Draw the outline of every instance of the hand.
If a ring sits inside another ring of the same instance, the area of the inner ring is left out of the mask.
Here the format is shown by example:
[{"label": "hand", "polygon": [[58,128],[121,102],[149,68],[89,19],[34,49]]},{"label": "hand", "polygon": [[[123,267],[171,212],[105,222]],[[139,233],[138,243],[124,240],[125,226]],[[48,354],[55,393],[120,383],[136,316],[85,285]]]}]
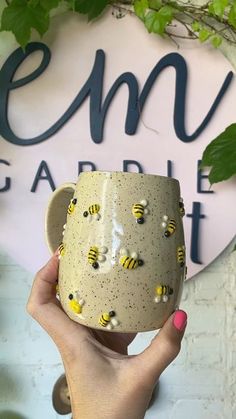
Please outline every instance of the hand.
[{"label": "hand", "polygon": [[58,258],[56,253],[43,268],[36,275],[27,307],[29,313],[47,332],[52,338],[59,349],[64,365],[69,388],[72,407],[73,419],[143,419],[155,385],[160,375],[179,353],[187,319],[186,313],[180,310],[175,312],[167,321],[161,330],[152,341],[151,345],[138,355],[127,356],[127,348],[134,338],[136,334],[124,334],[100,331],[83,326],[71,320],[62,309],[57,299],[55,290],[58,274]]}]

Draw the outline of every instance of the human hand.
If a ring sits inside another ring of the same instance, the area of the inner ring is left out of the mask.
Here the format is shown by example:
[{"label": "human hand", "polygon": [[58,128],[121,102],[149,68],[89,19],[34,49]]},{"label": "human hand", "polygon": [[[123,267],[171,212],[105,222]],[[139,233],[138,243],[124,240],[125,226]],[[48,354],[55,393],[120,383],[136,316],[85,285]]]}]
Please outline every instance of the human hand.
[{"label": "human hand", "polygon": [[137,335],[98,331],[84,326],[71,320],[62,309],[60,304],[56,297],[55,289],[58,275],[58,257],[56,253],[43,268],[36,275],[27,306],[28,313],[44,328],[54,341],[60,352],[64,364],[71,400],[73,419],[143,419],[157,380],[166,367],[172,362],[179,352],[187,320],[187,314],[180,310],[173,313],[160,331],[152,341],[151,345],[138,355],[128,356],[127,351],[128,346]]}]

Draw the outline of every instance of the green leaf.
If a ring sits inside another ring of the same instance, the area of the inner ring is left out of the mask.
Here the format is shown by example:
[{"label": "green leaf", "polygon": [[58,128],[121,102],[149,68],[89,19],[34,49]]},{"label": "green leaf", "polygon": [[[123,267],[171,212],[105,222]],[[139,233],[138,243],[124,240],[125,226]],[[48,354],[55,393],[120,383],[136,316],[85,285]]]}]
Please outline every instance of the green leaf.
[{"label": "green leaf", "polygon": [[166,23],[170,23],[172,21],[173,17],[173,8],[170,6],[166,5],[164,6],[160,9],[158,13],[160,17],[161,16],[166,22]]},{"label": "green leaf", "polygon": [[229,12],[228,19],[229,24],[231,24],[236,30],[236,2],[234,1],[233,5],[231,7]]},{"label": "green leaf", "polygon": [[211,34],[212,33],[205,28],[202,28],[199,32],[199,39],[201,43],[205,42],[210,36]]},{"label": "green leaf", "polygon": [[212,167],[209,176],[209,180],[211,184],[226,180],[236,174],[236,122],[225,129],[226,130],[213,140],[206,148],[203,153],[202,162],[199,168],[208,167]]},{"label": "green leaf", "polygon": [[157,15],[157,12],[153,11],[149,11],[145,17],[144,24],[145,22],[145,27],[146,27],[149,33],[153,32],[153,25]]},{"label": "green leaf", "polygon": [[235,244],[233,249],[232,252],[236,251],[236,244]]},{"label": "green leaf", "polygon": [[43,8],[47,11],[49,12],[51,10],[58,7],[58,6],[61,1],[62,0],[40,0],[40,3]]},{"label": "green leaf", "polygon": [[35,7],[39,4],[40,0],[28,0],[28,5],[32,6],[30,7]]},{"label": "green leaf", "polygon": [[35,3],[32,5],[25,0],[12,0],[9,6],[8,6],[3,10],[1,22],[1,31],[7,30],[8,31],[12,31],[15,36],[18,43],[24,48],[29,41],[30,40],[31,30],[33,28],[42,36],[47,30],[49,26],[49,16],[47,12],[43,9],[41,5]]},{"label": "green leaf", "polygon": [[135,0],[134,3],[134,11],[137,16],[142,20],[144,20],[145,15],[148,8],[149,7],[148,0]]},{"label": "green leaf", "polygon": [[223,17],[225,9],[228,5],[228,0],[213,0],[210,6],[209,11],[215,15],[221,18]]},{"label": "green leaf", "polygon": [[198,21],[194,21],[191,25],[192,30],[195,32],[199,32],[200,28],[200,25]]},{"label": "green leaf", "polygon": [[155,10],[159,10],[161,8],[162,4],[162,0],[149,0],[148,3],[150,8],[154,9]]},{"label": "green leaf", "polygon": [[74,5],[74,10],[82,14],[87,14],[88,16],[88,21],[92,21],[91,20],[96,18],[97,17],[103,12],[107,5],[109,1],[107,0],[75,0]]},{"label": "green leaf", "polygon": [[144,22],[146,27],[150,33],[153,32],[162,35],[164,34],[166,26],[172,21],[173,17],[173,11],[172,7],[168,6],[164,6],[157,12],[153,11],[149,11],[145,17],[145,18]]},{"label": "green leaf", "polygon": [[213,46],[213,47],[217,48],[221,45],[222,41],[222,37],[219,35],[215,35],[210,38],[211,43]]}]

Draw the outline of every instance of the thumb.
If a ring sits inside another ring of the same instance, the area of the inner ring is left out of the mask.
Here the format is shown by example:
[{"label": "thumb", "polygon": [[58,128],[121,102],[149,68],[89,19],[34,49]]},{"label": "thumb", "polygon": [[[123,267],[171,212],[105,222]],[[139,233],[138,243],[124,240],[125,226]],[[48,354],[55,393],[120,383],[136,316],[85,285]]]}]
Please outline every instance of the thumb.
[{"label": "thumb", "polygon": [[176,310],[170,317],[159,332],[152,341],[149,347],[147,348],[139,355],[140,367],[143,367],[145,376],[147,380],[150,384],[155,383],[161,374],[170,363],[176,358],[180,351],[181,347],[181,343],[185,330],[187,322],[187,314],[182,310]]}]

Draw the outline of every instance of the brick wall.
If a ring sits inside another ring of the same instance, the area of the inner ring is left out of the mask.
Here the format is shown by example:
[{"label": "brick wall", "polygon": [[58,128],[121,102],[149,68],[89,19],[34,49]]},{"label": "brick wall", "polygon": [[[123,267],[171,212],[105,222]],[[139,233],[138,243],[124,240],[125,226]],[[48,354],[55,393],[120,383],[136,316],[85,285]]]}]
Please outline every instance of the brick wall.
[{"label": "brick wall", "polygon": [[[236,419],[236,377],[235,373],[236,357],[236,252],[232,253],[232,244],[223,253],[220,257],[194,279],[185,284],[182,306],[189,314],[188,327],[180,355],[161,377],[159,389],[154,403],[144,419]],[[4,252],[0,252],[0,418],[8,419],[7,415],[1,412],[8,410],[19,412],[24,419],[53,419],[61,417],[54,412],[51,403],[51,392],[54,383],[63,370],[58,352],[50,339],[45,333],[25,312],[25,306],[32,282],[32,276],[12,261]],[[130,353],[140,352],[154,336],[152,332],[139,335],[130,348]]]}]

